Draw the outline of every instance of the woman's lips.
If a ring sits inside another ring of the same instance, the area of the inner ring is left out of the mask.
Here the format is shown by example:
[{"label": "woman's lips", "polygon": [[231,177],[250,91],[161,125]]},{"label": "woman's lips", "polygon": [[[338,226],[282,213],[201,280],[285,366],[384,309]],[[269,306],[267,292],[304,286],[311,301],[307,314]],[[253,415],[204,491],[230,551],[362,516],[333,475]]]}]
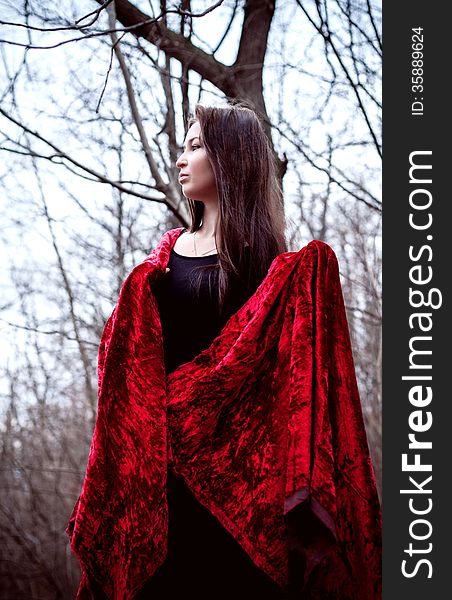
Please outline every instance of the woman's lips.
[{"label": "woman's lips", "polygon": [[179,182],[181,182],[189,177],[187,174],[183,174],[179,175]]}]

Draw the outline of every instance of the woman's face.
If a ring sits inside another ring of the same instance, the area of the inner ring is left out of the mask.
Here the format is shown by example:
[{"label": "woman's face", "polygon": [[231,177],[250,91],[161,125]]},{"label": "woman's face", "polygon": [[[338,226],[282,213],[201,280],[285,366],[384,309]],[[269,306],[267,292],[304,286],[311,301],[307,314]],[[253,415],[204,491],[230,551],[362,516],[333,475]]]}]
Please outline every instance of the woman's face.
[{"label": "woman's face", "polygon": [[195,122],[188,130],[185,143],[185,150],[176,162],[176,167],[180,169],[179,180],[184,196],[193,200],[206,201],[218,200],[218,195],[214,173],[201,139],[200,138],[201,133],[199,123]]}]

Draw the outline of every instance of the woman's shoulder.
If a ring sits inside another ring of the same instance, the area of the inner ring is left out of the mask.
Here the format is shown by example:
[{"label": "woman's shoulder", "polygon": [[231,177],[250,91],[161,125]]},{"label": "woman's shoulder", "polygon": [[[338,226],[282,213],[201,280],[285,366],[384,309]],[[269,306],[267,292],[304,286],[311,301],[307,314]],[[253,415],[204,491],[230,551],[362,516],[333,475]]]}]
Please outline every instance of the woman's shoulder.
[{"label": "woman's shoulder", "polygon": [[180,255],[185,256],[191,256],[193,248],[193,236],[186,228],[178,229],[173,231],[180,232],[177,236],[174,245],[172,249]]}]

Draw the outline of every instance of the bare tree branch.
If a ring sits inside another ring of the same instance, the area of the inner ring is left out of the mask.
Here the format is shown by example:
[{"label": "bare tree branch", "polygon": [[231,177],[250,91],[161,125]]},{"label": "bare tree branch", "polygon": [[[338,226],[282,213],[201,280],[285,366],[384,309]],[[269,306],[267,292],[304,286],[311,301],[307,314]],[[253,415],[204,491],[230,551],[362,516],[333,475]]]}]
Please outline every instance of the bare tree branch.
[{"label": "bare tree branch", "polygon": [[[119,63],[124,80],[128,99],[133,119],[138,131],[145,156],[157,190],[166,195],[166,202],[167,206],[171,207],[173,214],[178,214],[181,212],[178,208],[180,201],[180,195],[176,190],[172,180],[167,184],[162,179],[156,162],[153,156],[138,108],[134,92],[130,74],[120,47],[120,42],[115,33],[110,33],[114,51]],[[113,5],[108,8],[109,19],[110,27],[113,29],[116,19]],[[183,216],[183,220],[187,222],[189,217],[187,207]]]},{"label": "bare tree branch", "polygon": [[[120,191],[145,200],[165,204],[171,211],[181,222],[186,224],[185,219],[181,212],[168,201],[167,197],[161,198],[152,197],[141,193],[126,187],[118,182],[113,181],[106,176],[83,164],[71,157],[47,139],[37,132],[32,130],[5,111],[0,106],[0,113],[13,123],[19,127],[25,132],[30,134],[46,144],[54,150],[56,154],[52,155],[51,157],[38,154],[30,149],[27,154],[31,156],[36,156],[42,158],[52,159],[59,158],[64,159],[86,172],[92,175],[99,181],[103,183],[107,183]],[[169,189],[168,184],[163,185],[162,193],[168,193]],[[4,150],[10,150],[5,147]]]},{"label": "bare tree branch", "polygon": [[[374,211],[381,212],[381,202],[376,198],[367,190],[362,190],[372,199],[373,203],[358,195],[346,186],[334,176],[327,167],[323,167],[316,162],[310,155],[304,146],[298,141],[295,133],[287,122],[283,122],[284,126],[291,132],[290,136],[278,126],[274,126],[274,129],[294,146],[314,168],[323,173],[327,176],[329,181],[334,183],[349,195],[359,201],[363,203]],[[317,159],[325,157],[316,156]]]},{"label": "bare tree branch", "polygon": [[86,345],[91,345],[95,348],[98,348],[99,344],[82,338],[78,339],[69,335],[64,332],[56,330],[44,330],[11,322],[0,317],[0,321],[14,328],[37,333],[45,335],[56,335],[61,336],[68,340],[72,341],[81,342]]},{"label": "bare tree branch", "polygon": [[307,10],[301,0],[295,0],[309,21],[319,34],[323,36],[326,45],[331,48],[346,78],[350,85],[350,89],[354,92],[360,111],[363,116],[376,149],[380,157],[382,156],[381,146],[378,140],[367,111],[358,90],[359,86],[354,82],[346,65],[334,41],[334,35],[330,29],[328,22],[321,13],[321,2],[316,2],[317,13],[320,21],[318,25]]}]

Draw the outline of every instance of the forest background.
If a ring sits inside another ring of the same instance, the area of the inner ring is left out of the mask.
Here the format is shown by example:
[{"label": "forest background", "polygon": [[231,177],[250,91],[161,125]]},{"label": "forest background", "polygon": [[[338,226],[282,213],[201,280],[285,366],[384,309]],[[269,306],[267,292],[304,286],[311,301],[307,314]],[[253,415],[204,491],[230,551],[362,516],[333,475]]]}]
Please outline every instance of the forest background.
[{"label": "forest background", "polygon": [[182,150],[186,119],[196,103],[223,105],[230,100],[247,100],[262,116],[279,164],[284,194],[289,250],[297,250],[313,239],[322,239],[335,250],[339,263],[366,429],[378,485],[381,490],[381,6],[376,0],[310,0],[138,1],[0,0],[0,182],[2,210],[0,332],[1,380],[0,395],[0,582],[0,597],[17,600],[74,598],[81,573],[64,531],[83,480],[96,413],[96,369],[99,338],[127,273],[149,253],[167,229],[188,224],[188,211],[177,180],[176,158]]}]

